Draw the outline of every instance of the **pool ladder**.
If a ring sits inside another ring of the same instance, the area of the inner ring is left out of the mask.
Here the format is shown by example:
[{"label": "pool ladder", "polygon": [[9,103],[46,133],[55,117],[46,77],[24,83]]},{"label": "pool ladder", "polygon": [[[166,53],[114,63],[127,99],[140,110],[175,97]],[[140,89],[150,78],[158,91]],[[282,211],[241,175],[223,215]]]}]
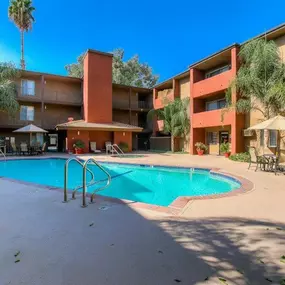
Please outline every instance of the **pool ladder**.
[{"label": "pool ladder", "polygon": [[107,155],[110,150],[113,156],[114,152],[119,156],[123,156],[125,154],[121,148],[116,144],[111,144],[107,146],[106,149],[106,153]]},{"label": "pool ladder", "polygon": [[[83,172],[83,181],[82,186],[77,186],[72,192],[72,199],[75,199],[76,194],[79,189],[83,189],[82,192],[82,207],[87,207],[86,200],[86,189],[91,186],[95,185],[102,182],[106,180],[106,179],[95,181],[94,173],[87,167],[90,162],[94,163],[101,170],[107,175],[107,184],[99,188],[94,191],[93,192],[90,197],[90,202],[92,203],[94,199],[94,197],[96,193],[105,189],[110,185],[111,181],[111,176],[94,158],[90,158],[83,163],[78,159],[76,158],[71,158],[66,161],[64,169],[64,201],[62,202],[68,202],[68,168],[69,164],[71,161],[75,161],[82,166]],[[91,180],[88,184],[86,181],[86,174],[87,170],[91,175]]]}]

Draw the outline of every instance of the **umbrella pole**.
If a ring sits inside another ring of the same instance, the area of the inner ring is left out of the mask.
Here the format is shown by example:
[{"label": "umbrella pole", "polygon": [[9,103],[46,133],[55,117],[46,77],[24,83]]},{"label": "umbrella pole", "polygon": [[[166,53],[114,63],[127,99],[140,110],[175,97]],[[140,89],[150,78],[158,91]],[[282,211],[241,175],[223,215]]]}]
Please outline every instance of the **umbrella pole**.
[{"label": "umbrella pole", "polygon": [[32,143],[32,133],[30,131],[30,146]]}]

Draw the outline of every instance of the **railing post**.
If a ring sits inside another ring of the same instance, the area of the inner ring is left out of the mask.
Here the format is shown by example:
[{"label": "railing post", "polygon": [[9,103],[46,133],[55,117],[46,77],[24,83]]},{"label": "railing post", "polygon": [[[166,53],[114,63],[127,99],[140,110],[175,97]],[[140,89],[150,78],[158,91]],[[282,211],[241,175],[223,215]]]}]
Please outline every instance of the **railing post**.
[{"label": "railing post", "polygon": [[68,178],[68,161],[65,165],[64,170],[64,199],[63,203],[66,203],[68,198],[67,196],[67,192]]},{"label": "railing post", "polygon": [[82,207],[87,207],[86,200],[86,168],[88,163],[88,159],[84,164],[83,169],[83,182],[82,197]]}]

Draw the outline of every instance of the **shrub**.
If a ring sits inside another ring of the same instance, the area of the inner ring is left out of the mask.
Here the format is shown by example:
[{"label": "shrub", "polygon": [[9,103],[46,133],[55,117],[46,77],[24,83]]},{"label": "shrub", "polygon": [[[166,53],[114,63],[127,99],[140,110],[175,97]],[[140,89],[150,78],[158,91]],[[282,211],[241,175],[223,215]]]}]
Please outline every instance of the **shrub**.
[{"label": "shrub", "polygon": [[127,143],[125,142],[120,142],[118,145],[123,152],[127,152],[129,148]]},{"label": "shrub", "polygon": [[249,153],[246,152],[242,153],[233,154],[228,158],[234,161],[245,162],[249,162],[250,158],[250,157]]},{"label": "shrub", "polygon": [[73,145],[74,148],[77,149],[84,149],[85,145],[85,143],[83,141],[79,140],[77,140]]},{"label": "shrub", "polygon": [[202,150],[207,151],[208,149],[208,148],[205,144],[201,142],[197,142],[196,144],[195,142],[195,146],[197,150]]},{"label": "shrub", "polygon": [[223,143],[220,145],[220,149],[221,153],[225,154],[223,153],[229,153],[230,151],[230,144],[228,143]]}]

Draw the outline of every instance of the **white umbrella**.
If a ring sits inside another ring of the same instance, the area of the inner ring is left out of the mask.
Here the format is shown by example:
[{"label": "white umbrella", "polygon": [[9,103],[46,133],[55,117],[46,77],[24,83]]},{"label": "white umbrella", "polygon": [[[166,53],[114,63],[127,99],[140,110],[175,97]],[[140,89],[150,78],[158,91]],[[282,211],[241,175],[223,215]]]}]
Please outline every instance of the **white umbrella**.
[{"label": "white umbrella", "polygon": [[278,115],[273,118],[267,120],[251,127],[247,129],[252,130],[276,130],[278,131],[277,142],[277,149],[276,149],[279,156],[280,150],[280,131],[281,131],[285,130],[285,117],[281,116],[282,115]]},{"label": "white umbrella", "polygon": [[12,132],[19,133],[29,133],[30,135],[30,143],[32,143],[32,134],[35,133],[47,133],[47,131],[32,124],[28,125],[24,127],[18,129]]}]

